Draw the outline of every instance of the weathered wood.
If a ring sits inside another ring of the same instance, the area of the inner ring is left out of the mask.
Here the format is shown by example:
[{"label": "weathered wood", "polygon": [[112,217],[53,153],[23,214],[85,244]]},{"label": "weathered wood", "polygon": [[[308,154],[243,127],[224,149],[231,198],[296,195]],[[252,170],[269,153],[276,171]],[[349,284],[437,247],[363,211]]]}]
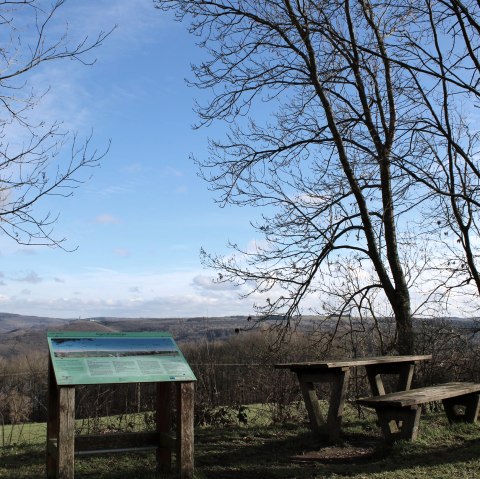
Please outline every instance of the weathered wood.
[{"label": "weathered wood", "polygon": [[75,386],[60,386],[58,389],[58,432],[57,445],[58,449],[57,454],[57,479],[74,479],[74,448],[75,426]]},{"label": "weathered wood", "polygon": [[47,440],[46,447],[47,445],[47,452],[51,454],[52,456],[56,457],[56,456],[58,449],[57,444],[57,440],[55,439],[49,439],[51,440]]},{"label": "weathered wood", "polygon": [[302,394],[309,417],[312,430],[321,436],[325,431],[325,422],[322,416],[315,387],[315,383],[329,383],[331,387],[330,401],[326,424],[327,434],[332,441],[336,441],[339,437],[348,380],[351,368],[359,366],[365,366],[373,395],[385,395],[381,374],[398,374],[397,388],[406,391],[411,385],[415,364],[421,361],[431,359],[432,355],[412,355],[408,356],[387,356],[341,360],[331,360],[308,362],[275,364],[277,369],[288,369],[297,374]]},{"label": "weathered wood", "polygon": [[441,401],[450,398],[474,393],[480,391],[480,384],[455,382],[439,385],[391,393],[381,396],[376,396],[358,399],[357,403],[363,405],[373,407],[379,406],[380,407],[384,406],[401,407],[419,405],[435,401]]},{"label": "weathered wood", "polygon": [[381,395],[385,395],[385,390],[381,376],[381,375],[377,368],[373,367],[367,367],[366,370],[367,376],[371,389],[373,396]]},{"label": "weathered wood", "polygon": [[308,371],[304,372],[299,370],[297,372],[297,378],[300,374],[303,382],[322,383],[330,383],[336,381],[336,380],[340,374],[341,376],[344,372],[349,370],[351,368],[339,368],[334,370],[318,371]]},{"label": "weathered wood", "polygon": [[474,423],[476,422],[480,412],[480,394],[472,394],[464,397],[465,403],[465,408],[464,421],[468,423]]},{"label": "weathered wood", "polygon": [[180,479],[193,479],[194,469],[194,386],[194,382],[181,382],[176,384],[177,388],[177,452],[176,461]]},{"label": "weathered wood", "polygon": [[381,407],[375,408],[379,421],[380,426],[387,442],[393,442],[399,439],[410,440],[414,440],[418,437],[419,424],[421,413],[421,407],[417,406],[400,408]]},{"label": "weathered wood", "polygon": [[52,362],[49,355],[48,368],[48,386],[47,409],[47,421],[46,460],[47,478],[52,479],[56,477],[57,463],[57,448],[53,449],[51,448],[51,444],[54,440],[56,445],[58,434],[58,417],[56,413],[58,407],[58,395],[56,382]]},{"label": "weathered wood", "polygon": [[[156,429],[158,433],[168,434],[170,430],[172,421],[171,419],[172,399],[172,387],[171,383],[162,383],[157,383],[156,398]],[[156,452],[157,464],[157,472],[161,473],[171,471],[172,455],[172,449],[166,445],[159,445]]]},{"label": "weathered wood", "polygon": [[398,378],[396,390],[399,391],[409,390],[412,382],[416,361],[408,362],[403,361],[398,363],[391,363],[367,365],[365,367],[373,395],[384,395],[385,391],[382,379],[382,375],[388,374],[393,375],[398,375]]},{"label": "weathered wood", "polygon": [[413,378],[414,371],[415,365],[410,363],[406,364],[405,363],[400,365],[399,376],[397,386],[397,391],[405,391],[410,390]]},{"label": "weathered wood", "polygon": [[298,374],[300,388],[311,426],[312,431],[317,434],[322,433],[325,423],[320,407],[314,383],[303,378],[301,374]]},{"label": "weathered wood", "polygon": [[339,373],[333,382],[332,381],[331,391],[327,421],[327,426],[329,434],[329,439],[332,441],[337,441],[340,437],[342,420],[346,394],[350,372],[350,368]]},{"label": "weathered wood", "polygon": [[422,404],[435,401],[442,401],[447,417],[450,422],[464,421],[473,423],[477,421],[480,405],[480,384],[452,382],[440,385],[387,394],[382,396],[376,396],[357,400],[358,404],[372,407],[376,410],[383,433],[387,441],[392,441],[400,438],[404,439],[413,440],[417,437]]},{"label": "weathered wood", "polygon": [[456,397],[452,397],[442,400],[445,412],[450,423],[459,422],[465,422],[472,423],[476,422],[479,413],[480,401],[480,394],[476,393]]},{"label": "weathered wood", "polygon": [[159,432],[129,432],[127,433],[93,434],[89,435],[80,435],[75,437],[75,452],[78,454],[83,454],[91,452],[96,452],[97,449],[126,449],[130,447],[134,448],[149,447],[157,447],[163,441]]},{"label": "weathered wood", "polygon": [[275,364],[274,368],[285,369],[289,369],[293,371],[299,369],[303,371],[319,369],[326,369],[363,366],[378,364],[383,364],[409,362],[417,362],[431,359],[432,355],[412,355],[408,356],[386,356],[374,357],[358,358],[338,360],[337,359],[309,362],[287,363]]},{"label": "weathered wood", "polygon": [[176,383],[177,389],[177,438],[172,437],[169,433],[171,425],[172,393],[171,389],[172,383],[157,383],[157,431],[153,432],[118,433],[99,435],[83,435],[75,437],[74,424],[75,396],[75,386],[65,386],[57,387],[53,377],[49,385],[51,398],[49,402],[47,436],[47,477],[53,479],[74,479],[74,454],[80,455],[119,452],[127,452],[153,449],[157,449],[158,465],[158,473],[167,472],[171,467],[171,454],[175,449],[177,457],[177,468],[180,479],[192,479],[194,468],[193,449],[194,439],[194,382],[182,383]]}]

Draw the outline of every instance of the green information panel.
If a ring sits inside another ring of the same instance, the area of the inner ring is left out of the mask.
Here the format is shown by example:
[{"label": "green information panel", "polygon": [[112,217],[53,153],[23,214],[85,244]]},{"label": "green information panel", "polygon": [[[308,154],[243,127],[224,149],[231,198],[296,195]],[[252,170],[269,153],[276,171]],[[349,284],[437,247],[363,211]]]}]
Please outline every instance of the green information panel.
[{"label": "green information panel", "polygon": [[191,381],[196,379],[190,367],[170,334],[157,332],[133,333],[57,332],[48,332],[47,336],[50,354],[55,374],[57,385],[103,384],[114,383],[160,382],[173,381]]}]

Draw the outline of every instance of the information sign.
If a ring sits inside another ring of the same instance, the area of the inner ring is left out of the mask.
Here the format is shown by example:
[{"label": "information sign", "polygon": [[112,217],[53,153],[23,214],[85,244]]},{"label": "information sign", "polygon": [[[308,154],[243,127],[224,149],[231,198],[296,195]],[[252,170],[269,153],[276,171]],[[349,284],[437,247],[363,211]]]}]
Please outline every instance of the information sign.
[{"label": "information sign", "polygon": [[196,379],[190,367],[175,342],[170,333],[147,332],[109,333],[87,332],[48,332],[47,337],[50,354],[57,384],[64,385],[152,382],[179,381],[192,381]]}]

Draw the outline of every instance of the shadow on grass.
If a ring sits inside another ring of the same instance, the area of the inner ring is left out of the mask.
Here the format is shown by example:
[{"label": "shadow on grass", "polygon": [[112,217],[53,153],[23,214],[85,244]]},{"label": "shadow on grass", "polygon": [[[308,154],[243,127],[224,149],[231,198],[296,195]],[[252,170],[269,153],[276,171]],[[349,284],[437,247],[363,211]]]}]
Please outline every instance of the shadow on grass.
[{"label": "shadow on grass", "polygon": [[0,448],[0,477],[3,479],[31,479],[45,476],[45,449],[37,445],[33,446],[17,446]]},{"label": "shadow on grass", "polygon": [[[436,429],[435,435],[412,443],[401,443],[388,448],[376,430],[368,429],[347,433],[341,446],[332,446],[318,440],[306,429],[297,427],[269,428],[247,428],[235,427],[219,429],[200,429],[196,431],[195,444],[195,479],[322,479],[348,477],[360,479],[376,473],[376,478],[400,479],[417,477],[442,478],[480,478],[480,433],[478,427],[467,429]],[[114,454],[75,459],[75,479],[149,479],[155,477],[155,455],[151,452],[135,454]],[[45,477],[45,457],[44,448],[37,446],[0,449],[0,478],[30,479]],[[454,471],[463,471],[468,471],[461,475]],[[164,477],[174,477],[173,473]]]},{"label": "shadow on grass", "polygon": [[347,477],[364,477],[374,473],[383,473],[388,478],[417,477],[407,473],[415,468],[428,468],[433,466],[438,468],[439,475],[429,477],[454,477],[441,472],[442,465],[448,465],[450,469],[456,464],[477,461],[472,467],[480,467],[480,439],[462,440],[456,445],[413,443],[401,443],[391,447],[386,446],[382,437],[359,433],[346,436],[342,446],[333,447],[325,443],[320,443],[311,433],[291,434],[273,433],[269,435],[251,433],[242,437],[239,431],[234,433],[226,431],[221,437],[218,430],[213,433],[199,434],[197,451],[196,468],[201,479],[275,479]]}]

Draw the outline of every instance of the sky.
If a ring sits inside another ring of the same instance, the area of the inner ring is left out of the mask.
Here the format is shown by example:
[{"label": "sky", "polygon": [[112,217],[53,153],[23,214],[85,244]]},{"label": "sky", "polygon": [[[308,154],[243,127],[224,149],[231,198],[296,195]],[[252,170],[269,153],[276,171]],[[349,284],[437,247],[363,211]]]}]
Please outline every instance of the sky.
[{"label": "sky", "polygon": [[198,130],[191,128],[197,120],[192,106],[201,93],[187,86],[184,79],[191,76],[190,65],[202,59],[203,53],[184,26],[153,7],[151,0],[69,0],[62,6],[52,32],[62,32],[68,23],[68,35],[95,37],[98,32],[116,28],[102,46],[95,51],[96,62],[92,67],[69,61],[46,64],[28,79],[35,88],[51,88],[32,114],[44,121],[59,121],[83,138],[93,132],[92,145],[101,151],[111,142],[110,148],[99,167],[90,172],[93,176],[78,188],[70,198],[51,197],[37,206],[38,211],[51,211],[60,215],[55,228],[55,236],[68,238],[65,247],[73,251],[33,246],[21,246],[5,236],[0,236],[0,312],[69,318],[83,318],[105,316],[138,317],[180,317],[252,314],[252,300],[240,300],[240,289],[232,285],[219,285],[212,282],[217,273],[204,268],[200,262],[199,252],[202,247],[211,253],[228,254],[226,243],[231,240],[246,248],[256,240],[250,222],[258,212],[245,208],[219,208],[206,182],[200,178],[190,155],[205,157],[208,137],[217,138],[224,130],[221,124]]}]

